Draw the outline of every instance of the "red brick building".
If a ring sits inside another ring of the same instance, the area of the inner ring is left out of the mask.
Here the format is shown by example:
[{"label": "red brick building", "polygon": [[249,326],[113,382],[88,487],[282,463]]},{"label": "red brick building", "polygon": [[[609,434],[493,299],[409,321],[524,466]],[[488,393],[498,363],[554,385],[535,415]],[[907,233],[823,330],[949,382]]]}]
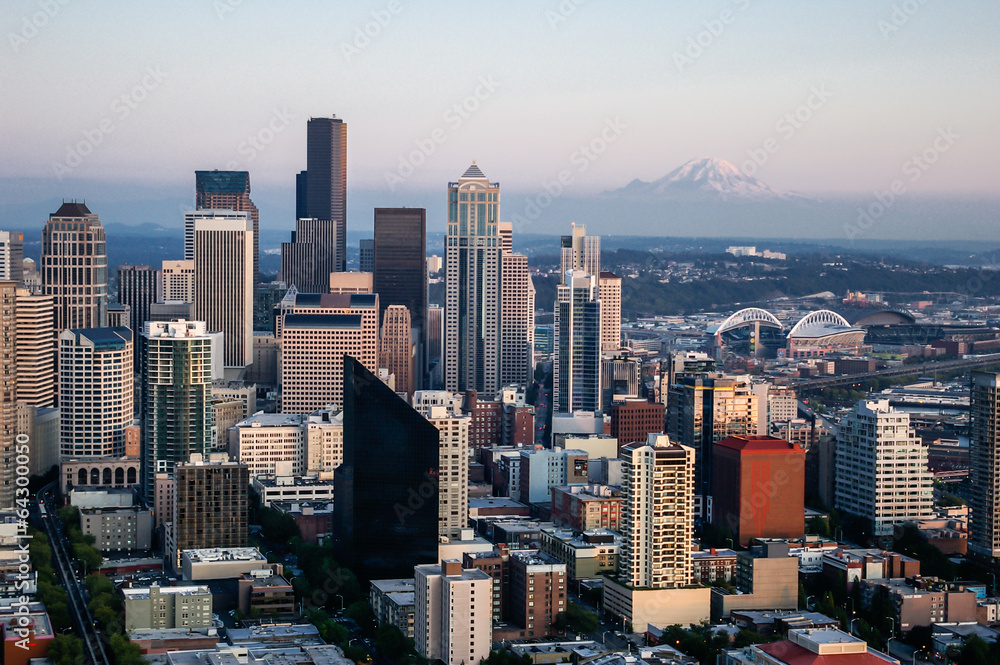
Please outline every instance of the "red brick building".
[{"label": "red brick building", "polygon": [[798,444],[764,435],[741,435],[725,439],[713,445],[713,495],[712,522],[715,526],[730,530],[738,543],[745,545],[755,538],[800,538],[804,532],[804,497],[805,451]]},{"label": "red brick building", "polygon": [[498,401],[488,401],[480,400],[476,391],[468,391],[465,395],[464,411],[472,417],[469,429],[469,447],[474,451],[487,446],[497,446],[503,444],[503,403]]},{"label": "red brick building", "polygon": [[619,449],[629,443],[640,441],[646,441],[649,433],[661,433],[665,431],[665,404],[652,402],[642,399],[631,399],[621,403],[612,405],[610,413],[610,434],[618,440]]},{"label": "red brick building", "polygon": [[558,526],[569,528],[577,532],[589,531],[595,529],[608,529],[614,531],[619,531],[622,500],[621,492],[604,485],[578,485],[551,488],[552,498],[551,521]]}]

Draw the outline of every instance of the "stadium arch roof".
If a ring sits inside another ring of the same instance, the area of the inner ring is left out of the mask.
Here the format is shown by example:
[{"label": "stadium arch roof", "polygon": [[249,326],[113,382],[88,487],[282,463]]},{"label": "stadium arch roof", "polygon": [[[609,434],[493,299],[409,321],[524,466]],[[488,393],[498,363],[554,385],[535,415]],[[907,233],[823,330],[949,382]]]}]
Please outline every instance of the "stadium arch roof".
[{"label": "stadium arch roof", "polygon": [[720,334],[749,323],[757,322],[781,329],[784,327],[778,319],[772,313],[760,308],[753,307],[739,310],[731,315],[717,328],[716,333]]},{"label": "stadium arch roof", "polygon": [[817,338],[841,332],[845,332],[855,329],[844,317],[833,311],[824,309],[809,313],[797,322],[788,333],[787,338]]}]

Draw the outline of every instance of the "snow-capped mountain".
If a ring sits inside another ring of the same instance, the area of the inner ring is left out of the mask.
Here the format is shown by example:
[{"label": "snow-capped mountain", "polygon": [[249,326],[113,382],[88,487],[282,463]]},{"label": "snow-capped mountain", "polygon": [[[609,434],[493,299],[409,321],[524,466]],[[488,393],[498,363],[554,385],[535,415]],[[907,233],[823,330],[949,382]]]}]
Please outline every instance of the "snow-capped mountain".
[{"label": "snow-capped mountain", "polygon": [[650,182],[635,179],[626,186],[608,193],[613,195],[634,197],[638,196],[663,199],[710,200],[735,201],[742,200],[763,201],[802,198],[796,195],[779,192],[753,177],[745,174],[725,160],[709,157],[691,160],[660,179]]}]

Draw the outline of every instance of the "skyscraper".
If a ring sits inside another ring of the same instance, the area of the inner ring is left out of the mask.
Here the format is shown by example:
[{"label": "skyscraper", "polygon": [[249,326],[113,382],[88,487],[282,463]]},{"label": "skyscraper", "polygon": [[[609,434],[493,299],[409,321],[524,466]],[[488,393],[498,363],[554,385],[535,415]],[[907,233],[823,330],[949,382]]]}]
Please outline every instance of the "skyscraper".
[{"label": "skyscraper", "polygon": [[[193,303],[194,299],[195,281],[194,262],[193,258],[188,260],[171,260],[163,261],[161,271],[163,283],[161,288],[162,302],[175,301]],[[193,242],[193,226],[192,228],[192,244]]]},{"label": "skyscraper", "polygon": [[228,456],[223,453],[210,455],[207,462],[202,455],[194,455],[190,461],[177,464],[174,474],[174,522],[168,537],[170,554],[176,570],[180,568],[180,551],[188,549],[245,547],[248,542],[248,491],[250,480],[248,468],[244,464],[228,461]]},{"label": "skyscraper", "polygon": [[600,272],[599,281],[599,295],[602,307],[601,326],[602,352],[614,352],[621,348],[621,289],[622,281],[620,277],[611,272]]},{"label": "skyscraper", "polygon": [[553,388],[555,411],[562,413],[571,413],[577,411],[600,411],[602,407],[600,371],[601,365],[601,303],[597,296],[597,277],[579,270],[574,270],[566,273],[562,284],[557,287],[557,301],[555,305],[555,348],[553,364]]},{"label": "skyscraper", "polygon": [[130,306],[130,321],[129,326],[137,336],[143,329],[143,325],[149,318],[150,304],[162,301],[162,290],[161,273],[148,265],[120,265],[118,271],[118,303]]},{"label": "skyscraper", "polygon": [[193,261],[195,257],[194,235],[196,222],[200,220],[230,220],[245,221],[248,225],[252,222],[248,212],[225,209],[201,209],[184,212],[184,260]]},{"label": "skyscraper", "polygon": [[[5,363],[5,370],[0,375],[0,508],[6,509],[15,508],[15,473],[16,437],[18,433],[17,412],[17,371],[12,371],[8,359]],[[14,358],[16,350],[16,331],[15,314],[17,282],[11,281],[0,281],[0,351],[6,359]]]},{"label": "skyscraper", "polygon": [[209,331],[224,333],[223,366],[229,368],[244,368],[253,362],[253,283],[252,266],[253,234],[247,213],[237,213],[244,217],[235,219],[207,218],[195,220],[194,228],[195,296],[195,317],[205,322]]},{"label": "skyscraper", "polygon": [[387,369],[395,378],[395,392],[411,394],[415,388],[414,377],[414,355],[415,346],[412,339],[410,312],[404,305],[393,305],[385,310],[381,332],[379,351],[379,367]]},{"label": "skyscraper", "polygon": [[12,281],[20,283],[23,275],[23,233],[18,232],[0,231],[0,281]]},{"label": "skyscraper", "polygon": [[427,305],[426,246],[426,210],[422,208],[376,208],[374,212],[374,289],[379,295],[382,314],[391,305],[402,305],[410,309],[411,325],[415,331],[424,329]]},{"label": "skyscraper", "polygon": [[145,323],[142,364],[142,429],[144,440],[141,451],[142,487],[145,496],[151,497],[156,473],[172,473],[176,464],[188,460],[193,453],[208,455],[212,448],[212,428],[211,385],[213,378],[222,378],[221,358],[216,357],[222,348],[222,333],[208,333],[205,322],[198,321],[152,322]]},{"label": "skyscraper", "polygon": [[16,349],[15,364],[17,376],[17,400],[36,407],[55,407],[56,390],[56,356],[55,317],[53,297],[44,295],[33,295],[26,289],[18,288],[16,292]]},{"label": "skyscraper", "polygon": [[[304,210],[296,217],[335,222],[335,250],[334,271],[346,271],[347,163],[347,124],[334,116],[330,118],[310,118],[307,125],[307,166],[304,179]],[[301,185],[297,179],[297,189]]]},{"label": "skyscraper", "polygon": [[[534,322],[535,290],[528,269],[527,256],[504,251],[501,258],[501,305],[500,382],[502,386],[525,383],[531,380],[533,370]],[[510,223],[501,223],[502,228]]]},{"label": "skyscraper", "polygon": [[693,538],[694,450],[673,442],[664,434],[650,434],[647,441],[627,444],[621,448],[623,498],[621,518],[622,545],[619,561],[619,580],[632,587],[657,589],[682,587],[692,584],[693,568],[690,544]]},{"label": "skyscraper", "polygon": [[248,171],[214,171],[196,171],[196,197],[195,204],[197,209],[225,209],[249,213],[252,222],[253,238],[253,278],[255,284],[259,274],[259,211],[250,198],[250,177]]},{"label": "skyscraper", "polygon": [[133,334],[128,328],[112,328],[68,329],[59,335],[59,399],[60,421],[60,455],[62,459],[96,457],[122,457],[125,452],[125,429],[132,425],[134,417],[134,400]]},{"label": "skyscraper", "polygon": [[294,285],[300,292],[317,293],[328,293],[330,274],[334,272],[340,272],[339,238],[342,231],[338,222],[329,220],[313,218],[299,218],[296,222],[296,230],[292,235],[291,242],[281,243],[281,267],[278,279],[290,286]]},{"label": "skyscraper", "polygon": [[446,243],[446,305],[444,379],[446,389],[453,392],[474,390],[492,395],[498,390],[500,375],[500,284],[501,250],[498,230],[500,185],[489,181],[474,162],[457,181],[449,183],[448,220]]},{"label": "skyscraper", "polygon": [[335,471],[334,535],[338,561],[348,566],[362,578],[373,579],[409,576],[416,565],[437,561],[439,521],[439,431],[356,359],[344,356],[344,442],[343,463]]},{"label": "skyscraper", "polygon": [[571,235],[561,237],[561,273],[564,285],[568,271],[582,271],[586,274],[598,277],[600,273],[600,236],[587,236],[585,226],[574,224]]},{"label": "skyscraper", "polygon": [[472,417],[461,412],[462,397],[445,391],[417,391],[413,397],[413,407],[439,430],[439,481],[438,485],[439,507],[439,535],[451,539],[460,539],[461,531],[468,527],[469,443],[469,429]]},{"label": "skyscraper", "polygon": [[50,217],[43,230],[41,255],[43,292],[55,299],[57,330],[99,328],[106,324],[108,296],[107,285],[108,281],[105,231],[98,216],[90,211],[84,203],[64,203]]},{"label": "skyscraper", "polygon": [[362,272],[374,272],[374,238],[370,239],[359,239],[359,270]]},{"label": "skyscraper", "polygon": [[968,550],[974,554],[995,559],[1000,558],[1000,428],[997,423],[1000,416],[1000,373],[973,372],[971,382],[970,431],[970,454],[971,508]]},{"label": "skyscraper", "polygon": [[343,364],[346,356],[354,357],[372,372],[377,372],[379,355],[378,332],[378,294],[310,294],[289,292],[280,305],[277,335],[281,339],[282,349],[281,378],[281,412],[306,414],[331,404],[341,406],[344,402]]},{"label": "skyscraper", "polygon": [[892,536],[895,525],[931,517],[933,513],[933,480],[928,468],[928,451],[910,425],[908,413],[895,410],[885,400],[861,400],[839,421],[836,447],[835,506],[839,511],[870,520],[876,537]]}]

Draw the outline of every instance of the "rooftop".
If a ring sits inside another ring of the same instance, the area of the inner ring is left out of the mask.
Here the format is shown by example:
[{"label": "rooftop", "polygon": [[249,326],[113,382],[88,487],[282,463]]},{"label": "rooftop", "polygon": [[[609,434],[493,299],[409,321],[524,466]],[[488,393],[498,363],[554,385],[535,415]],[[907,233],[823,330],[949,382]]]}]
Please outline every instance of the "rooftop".
[{"label": "rooftop", "polygon": [[412,578],[404,578],[400,579],[394,579],[372,580],[370,585],[383,593],[412,592],[415,588],[415,580]]},{"label": "rooftop", "polygon": [[160,587],[155,585],[151,587],[142,587],[122,588],[122,594],[128,599],[144,599],[150,597],[152,589],[158,589],[159,594],[164,595],[169,594],[187,596],[212,594],[208,586],[200,585],[171,586]]},{"label": "rooftop", "polygon": [[266,561],[266,559],[258,549],[251,547],[246,547],[242,548],[212,548],[183,550],[182,557],[186,557],[193,563],[206,563],[222,561],[251,561],[255,560]]},{"label": "rooftop", "polygon": [[742,452],[759,453],[774,453],[803,452],[799,444],[766,435],[737,435],[719,441],[714,445]]},{"label": "rooftop", "polygon": [[85,217],[93,214],[84,202],[75,202],[77,201],[67,202],[64,201],[56,212],[52,214],[52,217]]}]

